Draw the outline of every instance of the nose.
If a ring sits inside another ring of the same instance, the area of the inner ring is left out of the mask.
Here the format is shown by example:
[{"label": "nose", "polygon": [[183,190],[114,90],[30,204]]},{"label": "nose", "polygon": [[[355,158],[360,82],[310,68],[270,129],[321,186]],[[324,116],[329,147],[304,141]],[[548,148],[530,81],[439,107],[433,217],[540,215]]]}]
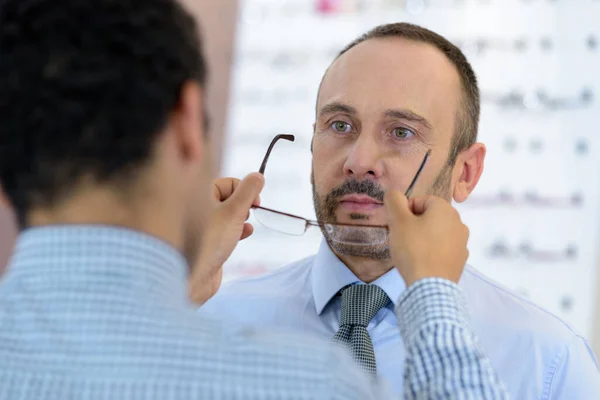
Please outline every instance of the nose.
[{"label": "nose", "polygon": [[377,144],[375,140],[367,135],[360,135],[351,146],[344,166],[344,175],[349,178],[353,178],[358,180],[369,179],[379,179],[382,175],[383,171],[383,167]]}]

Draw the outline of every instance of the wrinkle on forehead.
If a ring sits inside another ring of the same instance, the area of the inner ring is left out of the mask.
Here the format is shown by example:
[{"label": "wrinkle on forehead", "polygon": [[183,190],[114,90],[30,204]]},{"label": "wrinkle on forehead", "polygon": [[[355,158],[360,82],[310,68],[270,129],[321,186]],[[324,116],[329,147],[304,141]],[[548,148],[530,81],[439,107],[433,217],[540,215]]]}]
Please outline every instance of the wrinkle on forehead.
[{"label": "wrinkle on forehead", "polygon": [[356,108],[362,116],[373,116],[381,114],[387,109],[396,108],[407,109],[428,119],[434,127],[444,130],[453,131],[461,104],[462,92],[459,75],[454,66],[443,53],[431,45],[401,38],[379,38],[368,40],[359,44],[335,60],[326,72],[321,84],[317,101],[317,113],[322,104],[337,101],[350,105]]}]

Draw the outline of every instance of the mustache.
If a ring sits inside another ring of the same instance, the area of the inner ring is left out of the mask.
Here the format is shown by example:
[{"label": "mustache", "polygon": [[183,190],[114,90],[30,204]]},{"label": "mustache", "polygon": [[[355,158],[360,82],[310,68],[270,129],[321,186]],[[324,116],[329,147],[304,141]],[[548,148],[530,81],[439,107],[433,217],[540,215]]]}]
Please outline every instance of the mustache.
[{"label": "mustache", "polygon": [[352,180],[348,180],[339,186],[333,189],[327,196],[326,203],[330,205],[337,203],[337,199],[343,196],[353,194],[360,194],[369,196],[381,202],[383,202],[386,191],[385,191],[374,181],[369,179],[361,181],[353,179]]}]

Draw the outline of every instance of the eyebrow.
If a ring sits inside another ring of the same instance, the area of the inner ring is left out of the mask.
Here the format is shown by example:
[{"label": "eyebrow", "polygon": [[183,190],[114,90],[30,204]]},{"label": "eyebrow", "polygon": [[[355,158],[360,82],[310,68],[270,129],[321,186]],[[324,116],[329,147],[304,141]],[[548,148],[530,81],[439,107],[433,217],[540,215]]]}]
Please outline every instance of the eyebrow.
[{"label": "eyebrow", "polygon": [[426,128],[431,129],[431,125],[427,119],[409,110],[403,109],[389,109],[383,114],[387,117],[402,119],[409,121],[418,123],[426,127]]},{"label": "eyebrow", "polygon": [[[387,117],[396,118],[418,123],[431,130],[431,125],[426,118],[412,111],[405,109],[388,109],[383,113]],[[340,112],[355,116],[358,113],[354,107],[338,102],[333,102],[325,105],[319,110],[319,114],[331,114]]]},{"label": "eyebrow", "polygon": [[345,113],[351,115],[356,115],[357,113],[355,108],[345,104],[338,102],[333,102],[325,105],[319,110],[319,114],[330,114],[340,112]]}]

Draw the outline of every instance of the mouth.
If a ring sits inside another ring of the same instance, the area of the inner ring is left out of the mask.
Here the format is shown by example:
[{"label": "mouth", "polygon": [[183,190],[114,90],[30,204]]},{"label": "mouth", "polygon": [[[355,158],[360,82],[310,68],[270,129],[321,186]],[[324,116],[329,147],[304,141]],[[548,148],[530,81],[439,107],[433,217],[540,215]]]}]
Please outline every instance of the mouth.
[{"label": "mouth", "polygon": [[341,198],[339,202],[340,207],[347,211],[352,212],[366,212],[375,210],[383,206],[382,202],[369,196],[365,195],[346,195]]}]

